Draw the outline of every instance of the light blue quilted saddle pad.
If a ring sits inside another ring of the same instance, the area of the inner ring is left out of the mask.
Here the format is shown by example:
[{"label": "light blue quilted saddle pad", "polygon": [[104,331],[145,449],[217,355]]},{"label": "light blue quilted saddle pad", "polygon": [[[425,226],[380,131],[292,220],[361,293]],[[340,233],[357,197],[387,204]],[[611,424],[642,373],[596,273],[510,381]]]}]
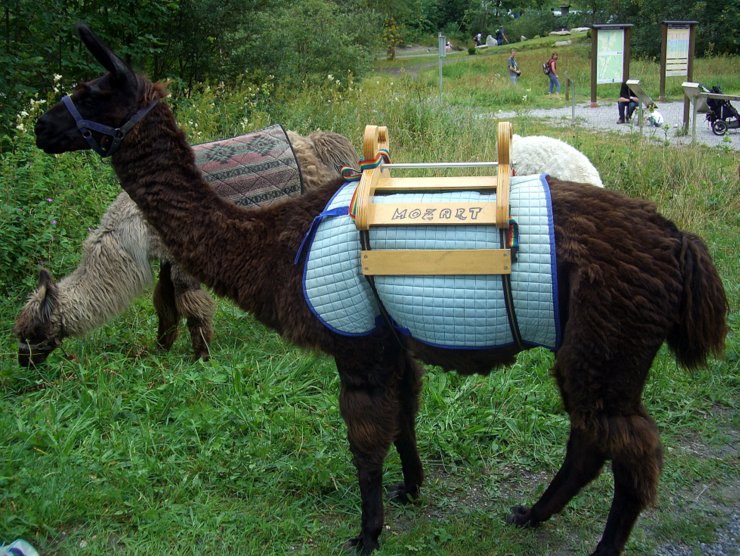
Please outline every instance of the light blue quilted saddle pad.
[{"label": "light blue quilted saddle pad", "polygon": [[[422,342],[440,347],[460,349],[478,349],[500,347],[514,344],[503,295],[502,277],[497,275],[461,275],[457,276],[375,276],[375,284],[378,295],[398,330]],[[373,292],[360,267],[360,236],[347,210],[358,182],[348,182],[337,192],[314,222],[296,258],[304,261],[304,296],[309,307],[325,326],[342,335],[367,335],[384,324]],[[523,343],[532,346],[544,346],[554,350],[559,347],[560,339],[554,235],[549,188],[544,176],[519,176],[512,178],[510,192],[510,213],[519,230],[519,250],[512,268],[511,280],[513,303]],[[501,247],[499,232],[494,226],[377,226],[370,229],[370,247],[375,249],[496,249]],[[495,194],[485,194],[475,191],[456,191],[441,193],[412,193],[376,196],[375,203],[450,202],[495,202]]]}]

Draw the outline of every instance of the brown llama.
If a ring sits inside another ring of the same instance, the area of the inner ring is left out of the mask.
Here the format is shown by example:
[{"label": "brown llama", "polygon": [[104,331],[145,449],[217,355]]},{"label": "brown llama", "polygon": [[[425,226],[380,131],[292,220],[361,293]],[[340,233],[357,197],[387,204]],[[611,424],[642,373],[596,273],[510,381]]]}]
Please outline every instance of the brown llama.
[{"label": "brown llama", "polygon": [[[343,336],[323,325],[306,304],[302,288],[302,267],[294,261],[307,230],[337,189],[337,182],[263,209],[246,210],[230,204],[214,194],[202,181],[189,147],[163,98],[163,89],[131,70],[84,26],[77,27],[83,42],[109,73],[79,86],[71,96],[41,116],[36,127],[37,145],[50,155],[89,148],[76,125],[80,118],[129,131],[117,144],[98,133],[93,135],[105,147],[120,146],[111,158],[117,177],[185,269],[296,344],[333,355],[341,380],[340,405],[359,482],[362,504],[360,535],[348,541],[363,555],[376,550],[383,526],[382,467],[392,443],[401,458],[403,481],[392,493],[400,501],[417,497],[424,476],[415,438],[415,422],[421,385],[421,369],[415,359],[463,373],[487,373],[499,365],[510,363],[521,348],[449,349],[426,344],[381,325],[366,336]],[[695,235],[683,232],[657,212],[653,204],[602,189],[549,178],[557,269],[561,345],[556,352],[553,372],[571,423],[564,463],[543,495],[534,505],[514,507],[508,521],[519,526],[537,525],[561,510],[611,460],[615,491],[603,535],[593,555],[619,555],[641,510],[655,502],[663,452],[656,427],[640,398],[652,361],[665,340],[681,364],[690,367],[704,364],[709,354],[723,351],[728,307],[723,287],[704,243]],[[70,113],[70,101],[81,111],[76,120]]]},{"label": "brown llama", "polygon": [[[80,264],[72,273],[56,283],[46,269],[40,271],[37,287],[17,317],[14,330],[18,345],[18,361],[21,366],[40,365],[67,336],[82,336],[120,313],[152,283],[151,260],[161,260],[159,277],[154,289],[153,302],[158,319],[157,345],[167,352],[177,339],[180,319],[185,318],[189,330],[195,358],[209,359],[209,343],[213,338],[214,301],[197,280],[182,269],[173,259],[157,233],[145,220],[140,210],[126,193],[122,192],[110,205],[101,219],[99,226],[90,233],[84,242]],[[330,132],[316,132],[306,137],[288,130],[287,137],[297,162],[304,189],[313,189],[336,177],[338,166],[357,166],[359,161],[353,146],[346,137]]]}]

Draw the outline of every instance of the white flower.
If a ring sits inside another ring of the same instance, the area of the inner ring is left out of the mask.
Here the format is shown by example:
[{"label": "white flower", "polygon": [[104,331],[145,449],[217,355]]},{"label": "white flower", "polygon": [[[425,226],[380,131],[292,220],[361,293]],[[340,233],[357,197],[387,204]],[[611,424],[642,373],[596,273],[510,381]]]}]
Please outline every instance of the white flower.
[{"label": "white flower", "polygon": [[332,74],[328,74],[327,78],[329,79],[327,80],[333,81],[334,79],[333,75]]}]

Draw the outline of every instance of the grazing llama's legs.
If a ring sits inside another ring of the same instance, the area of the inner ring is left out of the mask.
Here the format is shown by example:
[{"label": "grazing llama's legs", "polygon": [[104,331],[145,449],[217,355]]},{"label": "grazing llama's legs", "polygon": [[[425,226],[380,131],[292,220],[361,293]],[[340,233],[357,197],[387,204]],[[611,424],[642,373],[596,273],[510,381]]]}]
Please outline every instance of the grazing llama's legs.
[{"label": "grazing llama's legs", "polygon": [[167,262],[162,262],[159,279],[154,294],[154,305],[159,319],[158,336],[157,342],[164,350],[169,350],[178,336],[178,326],[181,315],[185,317],[190,332],[192,345],[196,357],[205,360],[209,359],[209,345],[213,337],[213,316],[215,312],[215,302],[200,286],[199,281],[183,271],[178,265]]},{"label": "grazing llama's legs", "polygon": [[160,266],[159,280],[155,286],[153,294],[153,304],[158,317],[159,325],[158,323],[157,343],[160,348],[166,351],[170,350],[178,335],[179,314],[175,302],[174,291],[174,287],[171,276],[171,263],[163,261]]}]

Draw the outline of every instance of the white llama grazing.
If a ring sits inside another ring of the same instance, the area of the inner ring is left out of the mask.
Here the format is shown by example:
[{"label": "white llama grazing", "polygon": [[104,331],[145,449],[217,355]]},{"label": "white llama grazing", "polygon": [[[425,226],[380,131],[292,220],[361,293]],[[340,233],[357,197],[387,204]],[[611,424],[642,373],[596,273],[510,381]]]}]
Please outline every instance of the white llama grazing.
[{"label": "white llama grazing", "polygon": [[[82,336],[125,310],[152,282],[151,260],[161,260],[160,275],[154,293],[154,304],[159,320],[157,342],[162,349],[169,350],[177,338],[179,321],[182,317],[186,319],[196,357],[208,359],[208,344],[212,338],[215,302],[196,280],[181,269],[170,256],[156,231],[151,228],[134,202],[124,191],[111,203],[96,229],[91,232],[84,242],[80,263],[72,273],[55,284],[47,270],[41,270],[37,287],[17,318],[14,332],[19,344],[19,363],[24,366],[41,363],[67,336]],[[314,188],[338,176],[337,167],[344,165],[357,166],[358,160],[355,149],[345,137],[335,133],[317,131],[306,138],[288,130],[287,134],[299,165],[305,190]]]},{"label": "white llama grazing", "polygon": [[523,137],[515,134],[512,139],[511,156],[512,165],[517,175],[527,175],[545,173],[564,181],[572,181],[582,183],[586,183],[600,187],[604,187],[598,171],[585,155],[567,143],[554,138],[543,136],[527,136]]}]

